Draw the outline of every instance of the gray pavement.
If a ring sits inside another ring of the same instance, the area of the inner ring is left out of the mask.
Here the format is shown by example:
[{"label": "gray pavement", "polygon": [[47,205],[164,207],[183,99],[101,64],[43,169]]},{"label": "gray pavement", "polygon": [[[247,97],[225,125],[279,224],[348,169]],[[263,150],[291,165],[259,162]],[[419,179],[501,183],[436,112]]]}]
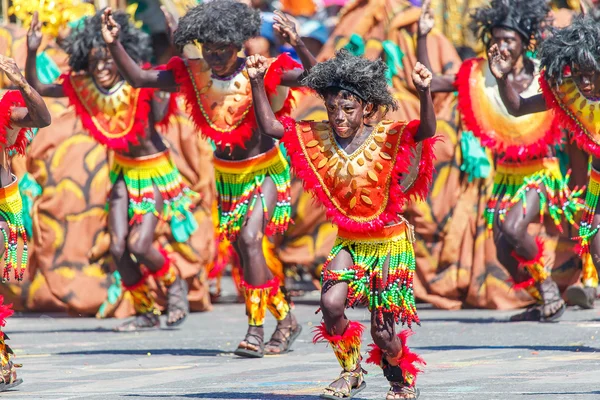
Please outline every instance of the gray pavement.
[{"label": "gray pavement", "polygon": [[[320,392],[341,370],[330,349],[323,344],[313,345],[311,330],[321,319],[316,314],[316,295],[298,301],[295,311],[304,329],[291,354],[256,360],[239,359],[231,354],[246,330],[242,304],[218,304],[212,313],[194,313],[180,329],[127,334],[109,331],[120,321],[41,315],[24,315],[11,318],[5,329],[17,354],[17,361],[25,364],[19,374],[26,382],[15,390],[0,394],[3,399],[217,399],[270,400],[283,399],[302,400],[317,399]],[[559,323],[506,323],[512,312],[480,310],[440,311],[422,305],[419,312],[422,323],[408,343],[427,360],[426,372],[418,378],[422,399],[600,399],[600,309],[585,311],[570,308]],[[368,386],[358,399],[384,399],[387,386],[380,370],[369,365]],[[368,325],[368,312],[361,309],[350,311],[350,316]],[[271,317],[266,324],[267,334],[275,328]],[[365,346],[372,341],[365,333]]]}]

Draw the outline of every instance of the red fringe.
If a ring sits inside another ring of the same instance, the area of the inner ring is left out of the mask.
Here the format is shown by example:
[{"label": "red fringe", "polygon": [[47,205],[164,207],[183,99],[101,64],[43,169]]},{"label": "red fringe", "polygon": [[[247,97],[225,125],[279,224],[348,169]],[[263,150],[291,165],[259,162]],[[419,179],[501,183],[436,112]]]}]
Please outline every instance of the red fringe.
[{"label": "red fringe", "polygon": [[511,288],[516,291],[526,289],[535,285],[535,279],[531,278],[522,282],[516,283],[512,279],[508,282],[512,282]]},{"label": "red fringe", "polygon": [[62,79],[64,93],[68,98],[71,105],[74,106],[76,114],[81,120],[83,126],[95,140],[113,150],[128,150],[129,144],[139,144],[138,136],[144,137],[146,134],[146,130],[151,109],[151,102],[156,89],[142,88],[138,100],[137,111],[134,123],[130,131],[125,136],[118,138],[108,138],[98,130],[91,116],[79,99],[72,85],[68,74],[63,74],[60,79]]},{"label": "red fringe", "polygon": [[315,334],[313,338],[313,342],[314,344],[325,341],[329,342],[333,342],[346,341],[352,338],[356,337],[360,338],[365,328],[363,325],[355,321],[351,321],[348,325],[345,331],[342,335],[332,335],[328,333],[324,323],[323,322],[319,325],[314,328],[313,333]]},{"label": "red fringe", "polygon": [[542,238],[536,236],[535,240],[538,248],[538,251],[536,255],[533,260],[528,260],[520,256],[514,250],[511,255],[519,262],[519,267],[523,268],[529,265],[533,265],[540,262],[543,257],[544,246],[544,242]]},{"label": "red fringe", "polygon": [[14,310],[12,309],[13,305],[12,303],[10,304],[4,304],[4,297],[0,295],[0,326],[4,327],[6,323],[6,319],[13,315],[14,314]]},{"label": "red fringe", "polygon": [[563,133],[559,124],[552,124],[552,128],[542,139],[535,143],[525,146],[512,145],[506,146],[502,143],[498,142],[493,136],[482,130],[473,111],[469,80],[473,67],[480,62],[483,58],[474,58],[464,62],[456,76],[455,85],[459,93],[458,100],[458,109],[462,117],[462,121],[467,129],[472,131],[484,147],[494,150],[495,154],[504,153],[504,159],[523,161],[529,160],[532,156],[537,157],[542,157],[547,155],[548,147],[561,142]]},{"label": "red fringe", "polygon": [[262,285],[255,286],[253,285],[248,284],[243,278],[241,278],[240,287],[246,289],[244,288],[251,289],[270,289],[270,295],[275,295],[280,286],[280,280],[276,277],[273,278]]},{"label": "red fringe", "polygon": [[158,250],[163,256],[165,260],[164,264],[163,265],[159,270],[155,271],[151,271],[150,274],[151,275],[155,277],[162,277],[168,273],[170,269],[171,265],[171,261],[170,257],[168,253],[163,247],[159,247]]},{"label": "red fringe", "polygon": [[[404,330],[397,335],[402,345],[402,350],[396,360],[404,375],[408,372],[414,377],[413,386],[416,382],[417,375],[423,372],[416,364],[427,365],[423,358],[410,350],[407,344],[407,338],[415,333],[410,330]],[[383,352],[375,343],[368,346],[371,348],[368,352],[368,357],[366,362],[380,366],[382,365]]]},{"label": "red fringe", "polygon": [[414,138],[419,126],[419,120],[412,121],[405,127],[396,162],[392,174],[393,183],[390,187],[390,195],[386,209],[378,219],[365,223],[357,222],[338,212],[333,204],[322,188],[305,157],[296,132],[296,121],[289,117],[281,117],[281,121],[284,127],[285,133],[281,140],[285,146],[296,174],[303,182],[304,188],[312,194],[315,199],[323,204],[327,210],[327,218],[339,227],[352,232],[362,232],[366,230],[379,230],[389,223],[397,221],[397,215],[402,212],[404,206],[410,198],[426,198],[433,178],[435,156],[433,149],[437,137],[426,139],[423,143],[422,154],[419,167],[419,175],[414,184],[406,193],[398,183],[402,175],[408,171],[410,166],[410,160],[406,155],[414,149],[416,145]]},{"label": "red fringe", "polygon": [[[257,124],[253,105],[245,118],[243,123],[237,128],[229,132],[220,132],[210,127],[201,111],[193,84],[186,65],[182,58],[174,57],[168,63],[166,68],[173,71],[176,83],[180,86],[180,90],[184,97],[192,118],[197,128],[201,134],[213,140],[216,145],[222,150],[229,145],[232,147],[240,147],[245,149],[245,144],[253,134]],[[286,71],[295,69],[301,67],[289,55],[284,53],[279,56],[269,67],[264,79],[264,84],[267,95],[272,95],[276,93],[277,89],[281,82],[282,74]],[[291,89],[281,110],[276,113],[276,117],[281,117],[289,114],[293,105],[293,92]]]},{"label": "red fringe", "polygon": [[[26,107],[26,104],[20,92],[16,90],[11,90],[6,92],[0,101],[0,109],[4,111],[0,115],[0,144],[7,144],[6,132],[8,129],[12,129],[11,120],[12,109],[15,107]],[[25,155],[28,142],[26,134],[28,128],[23,128],[19,130],[15,143],[7,148],[8,151],[14,150],[21,155]]]},{"label": "red fringe", "polygon": [[540,87],[548,108],[554,111],[557,127],[568,130],[571,142],[575,142],[579,148],[595,157],[600,157],[600,146],[592,141],[586,133],[583,127],[579,125],[578,121],[573,118],[563,107],[562,103],[556,99],[545,76],[545,71],[542,71],[539,78]]}]

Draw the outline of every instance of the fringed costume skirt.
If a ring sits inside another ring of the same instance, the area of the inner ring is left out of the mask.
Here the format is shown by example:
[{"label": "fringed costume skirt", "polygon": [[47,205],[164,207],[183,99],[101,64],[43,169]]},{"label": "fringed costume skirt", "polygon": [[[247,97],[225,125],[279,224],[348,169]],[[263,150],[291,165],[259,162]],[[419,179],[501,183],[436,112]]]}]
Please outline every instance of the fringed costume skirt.
[{"label": "fringed costume skirt", "polygon": [[[351,307],[358,303],[367,306],[371,312],[377,312],[379,318],[383,318],[383,313],[392,313],[396,322],[406,323],[410,327],[413,322],[419,324],[415,303],[413,288],[413,281],[415,268],[414,241],[413,227],[405,221],[399,224],[385,227],[380,232],[372,232],[356,233],[339,230],[334,246],[323,268],[322,282],[346,282],[348,286],[348,297],[347,306]],[[328,266],[331,262],[342,250],[348,251],[352,257],[354,265],[342,270],[328,270]],[[384,266],[389,258],[387,277],[384,282]]]},{"label": "fringed costume skirt", "polygon": [[277,204],[267,224],[265,232],[267,236],[285,232],[291,219],[290,170],[289,164],[277,146],[267,152],[254,157],[243,160],[235,161],[216,158],[214,160],[216,187],[219,197],[219,232],[221,236],[234,242],[237,238],[247,215],[251,213],[259,200],[266,220],[269,214],[262,189],[266,177],[270,177],[276,186],[277,194]]}]

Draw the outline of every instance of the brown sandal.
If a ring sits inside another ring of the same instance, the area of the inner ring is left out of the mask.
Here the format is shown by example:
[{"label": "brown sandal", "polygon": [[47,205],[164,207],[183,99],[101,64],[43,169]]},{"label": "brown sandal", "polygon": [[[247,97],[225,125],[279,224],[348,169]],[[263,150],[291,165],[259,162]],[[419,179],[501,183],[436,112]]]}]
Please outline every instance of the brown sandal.
[{"label": "brown sandal", "polygon": [[[291,326],[283,328],[277,327],[273,335],[265,347],[274,347],[279,349],[279,352],[273,352],[268,350],[264,350],[266,355],[280,355],[285,354],[289,352],[292,345],[298,337],[302,331],[302,328],[300,324],[297,324],[295,328]],[[282,338],[274,337],[277,332],[281,333]],[[287,334],[285,333],[287,330]]]},{"label": "brown sandal", "polygon": [[[366,372],[361,367],[359,371],[342,371],[339,376],[334,382],[338,382],[341,378],[345,381],[346,385],[343,389],[337,389],[330,386],[326,387],[320,397],[320,398],[329,400],[350,399],[366,388],[366,383],[364,380],[364,375]],[[352,387],[350,380],[351,377],[357,378],[358,382],[356,387]]]},{"label": "brown sandal", "polygon": [[[239,345],[234,354],[240,357],[249,358],[262,358],[264,355],[264,340],[261,336],[248,332],[245,337],[243,341]],[[258,350],[252,349],[247,347],[243,345],[244,343],[258,348]],[[247,339],[254,338],[257,343],[252,343]]]},{"label": "brown sandal", "polygon": [[[411,386],[403,382],[390,382],[391,387],[390,388],[386,395],[386,400],[409,399],[417,399],[420,395],[420,391],[413,386]],[[400,394],[403,397],[395,397]]]},{"label": "brown sandal", "polygon": [[[181,325],[186,319],[189,313],[188,288],[187,282],[185,280],[178,276],[171,286],[168,287],[167,323],[165,324],[169,327],[175,327]],[[182,312],[182,317],[173,322],[169,322],[170,315],[175,312]]]},{"label": "brown sandal", "polygon": [[151,312],[138,315],[132,320],[124,323],[112,329],[116,332],[133,332],[143,330],[148,330],[160,328],[160,321],[159,316]]}]

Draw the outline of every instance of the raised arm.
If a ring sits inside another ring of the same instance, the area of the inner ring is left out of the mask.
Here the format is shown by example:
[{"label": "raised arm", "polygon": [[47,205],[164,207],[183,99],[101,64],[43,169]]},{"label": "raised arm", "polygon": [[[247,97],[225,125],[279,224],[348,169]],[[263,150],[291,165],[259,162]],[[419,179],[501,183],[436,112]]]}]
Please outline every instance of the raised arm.
[{"label": "raised arm", "polygon": [[40,82],[37,72],[37,52],[42,42],[41,23],[38,17],[38,12],[34,12],[29,30],[27,34],[27,48],[25,72],[26,79],[39,94],[43,96],[56,98],[65,97],[62,85],[58,84],[44,84]]},{"label": "raised arm", "polygon": [[281,139],[284,134],[284,128],[281,122],[277,120],[271,106],[264,87],[264,77],[267,70],[267,59],[262,56],[258,56],[254,55],[247,58],[246,63],[246,68],[251,84],[254,110],[258,127],[262,133],[275,139]]},{"label": "raised arm", "polygon": [[296,30],[295,23],[289,19],[286,15],[279,11],[275,11],[273,28],[286,42],[292,45],[301,61],[304,69],[297,69],[284,72],[281,82],[282,86],[297,87],[301,85],[301,80],[305,75],[317,62],[316,58],[312,54],[305,45]]},{"label": "raised arm", "polygon": [[436,131],[436,120],[430,88],[432,80],[432,73],[425,66],[418,62],[412,72],[412,78],[420,99],[420,124],[414,140],[418,142],[433,137]]},{"label": "raised arm", "polygon": [[136,88],[155,88],[167,91],[173,91],[177,89],[177,85],[173,73],[170,71],[144,70],[129,56],[118,39],[120,31],[120,25],[113,19],[111,8],[108,7],[102,16],[102,35],[113,58],[121,74],[130,85]]},{"label": "raised arm", "polygon": [[27,127],[42,128],[50,125],[51,121],[50,114],[41,96],[28,83],[21,73],[16,63],[13,59],[0,55],[0,68],[20,91],[27,107],[17,107],[12,110],[11,115],[11,125],[19,127]]},{"label": "raised arm", "polygon": [[506,50],[500,50],[496,44],[493,44],[488,51],[488,60],[491,72],[497,80],[500,95],[505,106],[510,114],[516,117],[534,113],[542,112],[547,110],[547,106],[544,98],[542,94],[538,94],[528,98],[522,98],[509,82],[509,76],[512,66],[510,53]]},{"label": "raised arm", "polygon": [[[430,71],[432,70],[428,54],[427,40],[427,36],[433,28],[435,24],[433,11],[430,8],[431,0],[425,0],[422,6],[422,11],[418,22],[417,45],[417,60]],[[431,81],[430,89],[432,93],[443,92],[453,92],[457,89],[454,86],[455,76],[445,76],[432,76]]]}]

